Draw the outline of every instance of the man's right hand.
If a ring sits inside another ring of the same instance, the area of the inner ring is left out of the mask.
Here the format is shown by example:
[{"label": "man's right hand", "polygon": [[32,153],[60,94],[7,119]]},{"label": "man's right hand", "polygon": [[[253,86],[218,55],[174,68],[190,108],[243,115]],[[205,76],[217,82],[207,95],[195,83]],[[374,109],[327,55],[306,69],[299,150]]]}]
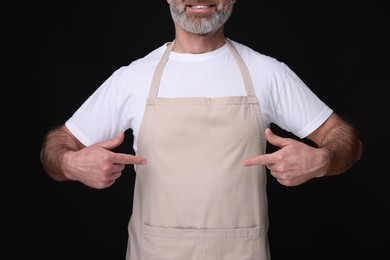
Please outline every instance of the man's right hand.
[{"label": "man's right hand", "polygon": [[125,166],[129,164],[135,164],[139,165],[146,164],[146,160],[143,158],[129,154],[119,153],[111,151],[119,146],[124,141],[124,133],[120,132],[117,136],[110,140],[98,143],[81,149],[77,151],[67,151],[64,155],[63,159],[64,173],[68,179],[81,182],[90,187],[101,189],[109,187],[120,177]]}]

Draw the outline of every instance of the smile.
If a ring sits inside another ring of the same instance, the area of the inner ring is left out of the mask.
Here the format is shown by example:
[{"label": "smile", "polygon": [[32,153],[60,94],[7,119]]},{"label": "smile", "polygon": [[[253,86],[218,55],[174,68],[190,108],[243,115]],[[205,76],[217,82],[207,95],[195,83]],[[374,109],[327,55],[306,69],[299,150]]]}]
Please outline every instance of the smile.
[{"label": "smile", "polygon": [[194,5],[190,6],[191,8],[198,9],[205,9],[210,7],[211,6],[201,5]]}]

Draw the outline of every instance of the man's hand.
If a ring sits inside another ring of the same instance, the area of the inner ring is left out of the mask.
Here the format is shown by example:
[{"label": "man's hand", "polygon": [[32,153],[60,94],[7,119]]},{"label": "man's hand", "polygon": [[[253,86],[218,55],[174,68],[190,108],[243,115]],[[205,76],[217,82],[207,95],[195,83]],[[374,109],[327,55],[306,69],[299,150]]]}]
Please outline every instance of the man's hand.
[{"label": "man's hand", "polygon": [[112,139],[104,142],[100,142],[76,151],[68,151],[64,154],[63,161],[64,173],[68,179],[72,180],[79,181],[90,187],[101,189],[109,187],[120,177],[125,166],[129,164],[135,164],[139,165],[147,163],[145,159],[131,154],[117,153],[111,151],[119,146],[124,141],[124,133],[122,132]]},{"label": "man's hand", "polygon": [[296,186],[304,183],[310,179],[323,176],[326,172],[326,168],[329,162],[329,157],[326,150],[312,147],[302,142],[289,138],[284,138],[274,134],[268,127],[265,131],[265,136],[268,142],[273,145],[280,148],[273,153],[260,155],[252,158],[247,159],[242,162],[242,166],[254,166],[265,165],[270,171],[271,175],[275,177],[278,181],[280,183],[287,186]]}]

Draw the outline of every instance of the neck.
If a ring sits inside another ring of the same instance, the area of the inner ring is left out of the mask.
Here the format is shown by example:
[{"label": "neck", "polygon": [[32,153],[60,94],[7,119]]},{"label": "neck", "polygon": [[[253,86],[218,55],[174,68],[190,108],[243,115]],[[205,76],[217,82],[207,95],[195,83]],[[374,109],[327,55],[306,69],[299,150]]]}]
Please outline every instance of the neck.
[{"label": "neck", "polygon": [[172,51],[182,53],[199,54],[209,52],[215,50],[219,48],[225,44],[225,37],[223,27],[214,33],[210,34],[201,35],[189,33],[183,30],[179,26],[175,26],[175,44],[173,47]]}]

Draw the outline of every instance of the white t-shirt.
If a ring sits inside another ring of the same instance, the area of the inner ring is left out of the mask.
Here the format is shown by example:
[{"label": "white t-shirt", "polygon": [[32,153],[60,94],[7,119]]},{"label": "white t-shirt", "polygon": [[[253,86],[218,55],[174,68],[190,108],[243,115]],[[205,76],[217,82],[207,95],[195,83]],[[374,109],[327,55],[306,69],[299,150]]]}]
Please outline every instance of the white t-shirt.
[{"label": "white t-shirt", "polygon": [[[149,94],[150,86],[154,71],[167,45],[164,44],[144,57],[118,69],[98,88],[66,122],[66,126],[84,145],[88,146],[98,142],[111,139],[121,131],[132,129],[135,141],[133,147],[137,151],[136,142],[145,107],[145,101]],[[331,115],[332,110],[313,93],[296,74],[283,63],[271,57],[259,53],[237,42],[232,41],[249,70],[260,107],[264,128],[273,123],[301,138],[306,137],[322,124]],[[235,60],[226,44],[220,48],[214,51],[202,54],[187,54],[171,52],[170,56],[163,73],[158,95],[164,97],[203,97],[242,96],[246,94],[242,78]]]}]

